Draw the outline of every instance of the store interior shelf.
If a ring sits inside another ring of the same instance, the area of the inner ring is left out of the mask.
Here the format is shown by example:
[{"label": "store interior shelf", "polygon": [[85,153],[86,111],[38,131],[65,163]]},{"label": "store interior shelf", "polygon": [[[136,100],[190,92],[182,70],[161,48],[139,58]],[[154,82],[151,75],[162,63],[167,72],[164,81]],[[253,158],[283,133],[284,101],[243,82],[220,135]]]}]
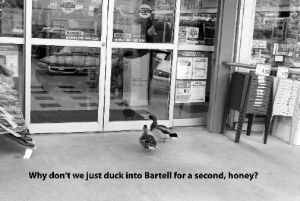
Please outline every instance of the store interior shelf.
[{"label": "store interior shelf", "polygon": [[184,50],[199,51],[204,51],[213,52],[214,50],[214,46],[201,45],[185,44],[179,44],[178,46],[178,50]]}]

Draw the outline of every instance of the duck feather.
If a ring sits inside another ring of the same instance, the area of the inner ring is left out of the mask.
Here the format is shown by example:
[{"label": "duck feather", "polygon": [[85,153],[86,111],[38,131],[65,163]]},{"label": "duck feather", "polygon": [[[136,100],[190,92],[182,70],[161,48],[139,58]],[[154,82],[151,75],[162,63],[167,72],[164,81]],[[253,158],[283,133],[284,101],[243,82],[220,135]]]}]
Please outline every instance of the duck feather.
[{"label": "duck feather", "polygon": [[157,144],[154,137],[152,135],[148,134],[148,131],[146,126],[144,126],[144,130],[143,134],[139,139],[140,144],[144,147],[143,148],[148,150],[155,149],[157,148]]},{"label": "duck feather", "polygon": [[150,127],[150,130],[157,138],[165,140],[165,139],[170,138],[176,138],[179,136],[176,133],[172,132],[172,130],[164,125],[159,125],[157,124],[157,120],[155,116],[150,114],[149,119],[152,119],[153,121]]}]

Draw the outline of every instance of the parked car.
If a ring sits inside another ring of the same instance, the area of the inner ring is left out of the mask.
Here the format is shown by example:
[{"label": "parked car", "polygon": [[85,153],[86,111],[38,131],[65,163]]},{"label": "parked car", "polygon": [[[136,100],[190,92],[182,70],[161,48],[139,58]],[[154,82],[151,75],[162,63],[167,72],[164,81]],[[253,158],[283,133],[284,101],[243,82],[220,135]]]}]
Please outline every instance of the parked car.
[{"label": "parked car", "polygon": [[[154,70],[153,73],[153,78],[157,80],[166,81],[170,81],[170,77],[171,63],[171,54],[169,53],[164,54],[162,53],[158,53],[155,58],[155,59],[158,64]],[[166,56],[163,56],[164,55]]]}]

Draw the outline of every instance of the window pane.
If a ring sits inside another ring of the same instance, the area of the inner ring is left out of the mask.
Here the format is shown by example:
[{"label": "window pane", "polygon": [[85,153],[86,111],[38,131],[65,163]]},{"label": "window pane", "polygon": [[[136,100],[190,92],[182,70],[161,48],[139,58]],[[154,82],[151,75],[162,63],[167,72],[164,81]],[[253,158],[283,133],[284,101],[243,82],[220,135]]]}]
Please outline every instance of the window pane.
[{"label": "window pane", "polygon": [[114,16],[113,35],[113,41],[120,42],[162,43],[171,43],[173,40],[174,18],[175,8],[175,4],[176,0],[167,0],[163,1],[159,0],[133,0],[129,1],[125,0],[115,0]]},{"label": "window pane", "polygon": [[102,0],[89,0],[85,1],[79,0],[72,0],[68,1],[58,0],[41,0],[37,1],[33,1],[32,26],[32,38],[57,38],[61,39],[82,40],[100,40],[101,33],[102,5]]},{"label": "window pane", "polygon": [[298,1],[266,0],[257,0],[255,17],[253,41],[252,50],[251,61],[253,64],[260,63],[269,63],[275,66],[282,65],[293,67],[300,67],[300,46],[299,44],[300,40],[299,36],[300,32],[300,15]]},{"label": "window pane", "polygon": [[215,0],[207,1],[209,0],[181,0],[181,12],[180,16],[179,35],[179,44],[207,45],[212,46],[214,42],[215,34],[215,29],[217,1]]},{"label": "window pane", "polygon": [[208,80],[210,80],[210,74],[211,70],[210,66],[211,58],[211,53],[204,52],[184,51],[179,51],[178,54],[177,66],[176,81],[175,101],[174,112],[174,118],[177,119],[195,118],[206,117],[208,111],[209,101],[209,88],[210,88]]},{"label": "window pane", "polygon": [[32,51],[32,60],[31,101],[31,123],[50,123],[73,122],[97,122],[98,95],[98,83],[100,60],[100,48],[82,47],[45,46],[33,46]]},{"label": "window pane", "polygon": [[110,110],[110,121],[122,121],[143,120],[148,119],[149,114],[154,114],[159,119],[168,119],[168,110],[170,86],[170,79],[172,55],[172,51],[162,50],[113,49],[112,62]]},{"label": "window pane", "polygon": [[24,26],[23,14],[24,16],[24,5],[23,0],[17,0],[3,1],[4,0],[0,1],[0,36],[5,37],[9,36],[10,37],[23,37],[24,31],[23,24]]}]

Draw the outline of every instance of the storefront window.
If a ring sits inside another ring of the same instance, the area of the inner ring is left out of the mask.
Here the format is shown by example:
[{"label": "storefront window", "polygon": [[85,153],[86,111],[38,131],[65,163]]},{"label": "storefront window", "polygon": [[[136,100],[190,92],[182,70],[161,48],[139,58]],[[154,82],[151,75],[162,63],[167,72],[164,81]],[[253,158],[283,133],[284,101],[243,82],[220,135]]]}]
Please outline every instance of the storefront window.
[{"label": "storefront window", "polygon": [[45,46],[33,46],[32,51],[31,102],[31,123],[51,123],[74,122],[96,122],[98,113],[98,84],[100,61],[100,48],[82,47]]},{"label": "storefront window", "polygon": [[129,1],[125,0],[115,0],[114,16],[113,35],[113,41],[120,42],[129,42],[152,43],[171,43],[173,40],[174,24],[175,4],[176,0],[133,0]]},{"label": "storefront window", "polygon": [[0,36],[5,37],[9,36],[10,37],[23,37],[24,31],[24,22],[23,18],[24,12],[24,1],[22,0],[17,0],[3,1],[4,0],[0,1]]},{"label": "storefront window", "polygon": [[81,40],[100,40],[101,34],[102,4],[102,0],[67,0],[69,1],[61,0],[41,0],[37,1],[33,1],[32,22],[32,38],[56,38],[60,39]]},{"label": "storefront window", "polygon": [[163,50],[126,49],[113,49],[112,62],[111,85],[110,112],[110,121],[121,121],[146,120],[150,114],[154,114],[159,119],[168,119],[168,111],[169,100],[172,53],[171,51]]},{"label": "storefront window", "polygon": [[300,67],[300,27],[300,20],[299,3],[295,1],[269,0],[257,0],[256,6],[253,41],[251,60],[252,63],[269,63],[275,66],[282,65],[292,67]]},{"label": "storefront window", "polygon": [[212,46],[214,42],[215,32],[216,12],[217,4],[216,0],[208,1],[196,0],[190,1],[192,0],[182,0],[181,3],[180,21],[179,30],[179,44],[201,45],[205,45]]}]

